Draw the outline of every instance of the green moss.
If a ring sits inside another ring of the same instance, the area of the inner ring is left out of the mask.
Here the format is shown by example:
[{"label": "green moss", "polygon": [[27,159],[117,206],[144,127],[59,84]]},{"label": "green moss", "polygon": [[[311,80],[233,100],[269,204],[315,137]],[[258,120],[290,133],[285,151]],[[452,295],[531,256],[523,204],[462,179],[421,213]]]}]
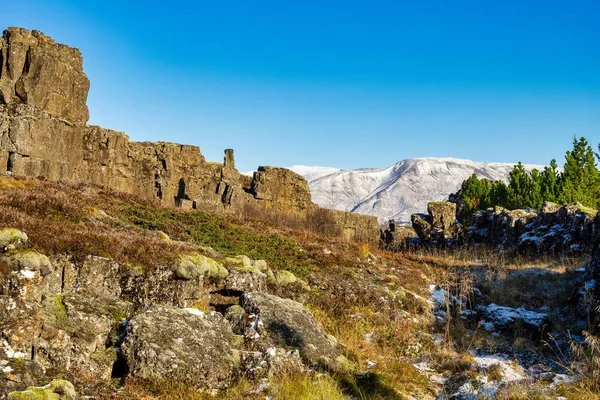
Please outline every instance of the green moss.
[{"label": "green moss", "polygon": [[4,247],[21,242],[27,242],[28,238],[25,233],[13,228],[2,228],[0,231],[0,247]]},{"label": "green moss", "polygon": [[345,356],[341,355],[339,355],[335,360],[335,366],[337,370],[343,373],[354,373],[358,371],[358,365],[348,360]]},{"label": "green moss", "polygon": [[51,263],[48,257],[44,255],[34,251],[26,251],[20,252],[12,256],[13,259],[17,264],[20,269],[24,269],[35,270],[39,271],[43,268],[47,268],[51,266]]},{"label": "green moss", "polygon": [[23,372],[26,366],[26,361],[20,358],[14,358],[13,361],[12,366],[16,372],[20,373]]},{"label": "green moss", "polygon": [[101,364],[110,365],[117,361],[118,356],[116,350],[111,347],[101,351],[97,351],[92,354],[90,358]]},{"label": "green moss", "polygon": [[113,318],[116,323],[121,323],[125,318],[126,320],[128,316],[124,309],[120,307],[113,305],[107,305],[107,310],[109,314],[113,316]]},{"label": "green moss", "polygon": [[76,399],[77,394],[73,386],[69,381],[57,379],[54,380],[48,385],[44,387],[30,387],[25,390],[26,391],[12,392],[8,395],[8,400],[59,400]]},{"label": "green moss", "polygon": [[73,332],[74,330],[68,326],[68,318],[67,311],[66,307],[64,303],[64,297],[59,295],[54,297],[47,298],[44,303],[44,322],[58,329],[61,329],[66,331]]},{"label": "green moss", "polygon": [[295,283],[297,280],[296,276],[292,273],[288,271],[278,271],[276,275],[276,280],[277,284],[282,285],[286,285]]},{"label": "green moss", "polygon": [[48,390],[37,388],[32,388],[21,392],[11,392],[8,396],[8,400],[60,400],[60,396],[57,394]]},{"label": "green moss", "polygon": [[266,261],[264,260],[255,260],[251,265],[257,268],[262,272],[266,272],[268,270],[268,266]]},{"label": "green moss", "polygon": [[581,205],[579,205],[578,209],[589,216],[594,217],[598,214],[598,210],[588,207]]},{"label": "green moss", "polygon": [[265,260],[272,268],[292,271],[297,277],[306,277],[317,268],[315,261],[305,255],[304,251],[293,239],[274,234],[253,231],[244,227],[227,222],[224,218],[213,214],[202,212],[182,212],[171,209],[156,209],[139,204],[121,206],[119,217],[145,229],[165,231],[169,236],[178,240],[195,242],[204,246],[210,246],[216,251],[226,256],[234,257],[240,254],[244,254],[254,260]]},{"label": "green moss", "polygon": [[233,269],[239,271],[247,272],[260,275],[264,274],[257,268],[258,267],[245,265],[238,263],[234,263],[232,264],[227,261],[232,259],[231,258],[227,258],[225,262],[228,268]]},{"label": "green moss", "polygon": [[233,338],[232,347],[235,349],[243,349],[244,347],[244,337],[241,335],[234,335]]}]

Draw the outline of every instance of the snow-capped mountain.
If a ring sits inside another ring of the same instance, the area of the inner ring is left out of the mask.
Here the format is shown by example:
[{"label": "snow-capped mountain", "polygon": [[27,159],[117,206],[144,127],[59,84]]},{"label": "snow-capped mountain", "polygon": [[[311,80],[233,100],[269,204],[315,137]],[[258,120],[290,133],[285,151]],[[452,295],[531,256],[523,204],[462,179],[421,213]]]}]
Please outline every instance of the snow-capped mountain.
[{"label": "snow-capped mountain", "polygon": [[[401,223],[409,223],[411,214],[426,211],[428,201],[445,201],[450,194],[457,191],[464,180],[474,173],[481,178],[487,178],[493,180],[507,180],[509,172],[513,167],[514,163],[488,163],[452,158],[414,158],[400,161],[390,167],[348,170],[326,167],[293,166],[288,168],[307,178],[310,187],[313,201],[321,207],[348,211],[377,216],[381,224],[392,218]],[[542,170],[544,166],[526,165],[527,170],[535,168]]]}]

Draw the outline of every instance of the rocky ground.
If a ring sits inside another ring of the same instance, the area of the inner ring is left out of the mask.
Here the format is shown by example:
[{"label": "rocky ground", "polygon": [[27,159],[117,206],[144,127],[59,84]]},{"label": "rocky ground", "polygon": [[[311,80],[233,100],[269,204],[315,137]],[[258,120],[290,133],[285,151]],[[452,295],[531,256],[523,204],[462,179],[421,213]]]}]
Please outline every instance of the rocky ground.
[{"label": "rocky ground", "polygon": [[399,254],[316,235],[289,224],[257,219],[240,220],[199,212],[167,209],[135,197],[86,186],[0,176],[0,399],[198,399],[211,398],[238,399],[355,399],[598,398],[593,346],[585,333],[594,322],[586,302],[595,285],[585,268],[590,259],[550,260],[505,259],[492,252],[431,252]]}]

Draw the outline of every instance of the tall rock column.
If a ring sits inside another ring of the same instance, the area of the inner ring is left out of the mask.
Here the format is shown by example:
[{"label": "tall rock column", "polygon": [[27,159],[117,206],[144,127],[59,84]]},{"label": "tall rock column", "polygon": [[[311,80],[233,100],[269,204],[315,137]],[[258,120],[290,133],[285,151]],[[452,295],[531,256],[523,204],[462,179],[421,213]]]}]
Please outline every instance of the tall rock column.
[{"label": "tall rock column", "polygon": [[30,31],[20,28],[7,28],[0,40],[0,171],[31,176],[41,176],[51,179],[68,179],[73,176],[82,158],[83,131],[89,116],[86,100],[90,82],[83,71],[83,62],[79,50],[59,44],[39,31]]}]

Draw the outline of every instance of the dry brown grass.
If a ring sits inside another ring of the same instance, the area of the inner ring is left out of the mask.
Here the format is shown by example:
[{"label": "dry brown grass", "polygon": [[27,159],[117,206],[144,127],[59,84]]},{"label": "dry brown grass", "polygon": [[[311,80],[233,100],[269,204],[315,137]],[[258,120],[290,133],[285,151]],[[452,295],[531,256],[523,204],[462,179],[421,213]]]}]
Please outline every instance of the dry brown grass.
[{"label": "dry brown grass", "polygon": [[187,385],[164,380],[128,379],[125,385],[119,393],[115,395],[108,395],[105,397],[100,397],[101,400],[128,400],[132,399],[141,400],[210,400],[214,399],[233,400],[249,400],[262,398],[260,396],[252,393],[253,386],[248,382],[244,380],[234,383],[226,392],[222,392],[215,396]]}]

